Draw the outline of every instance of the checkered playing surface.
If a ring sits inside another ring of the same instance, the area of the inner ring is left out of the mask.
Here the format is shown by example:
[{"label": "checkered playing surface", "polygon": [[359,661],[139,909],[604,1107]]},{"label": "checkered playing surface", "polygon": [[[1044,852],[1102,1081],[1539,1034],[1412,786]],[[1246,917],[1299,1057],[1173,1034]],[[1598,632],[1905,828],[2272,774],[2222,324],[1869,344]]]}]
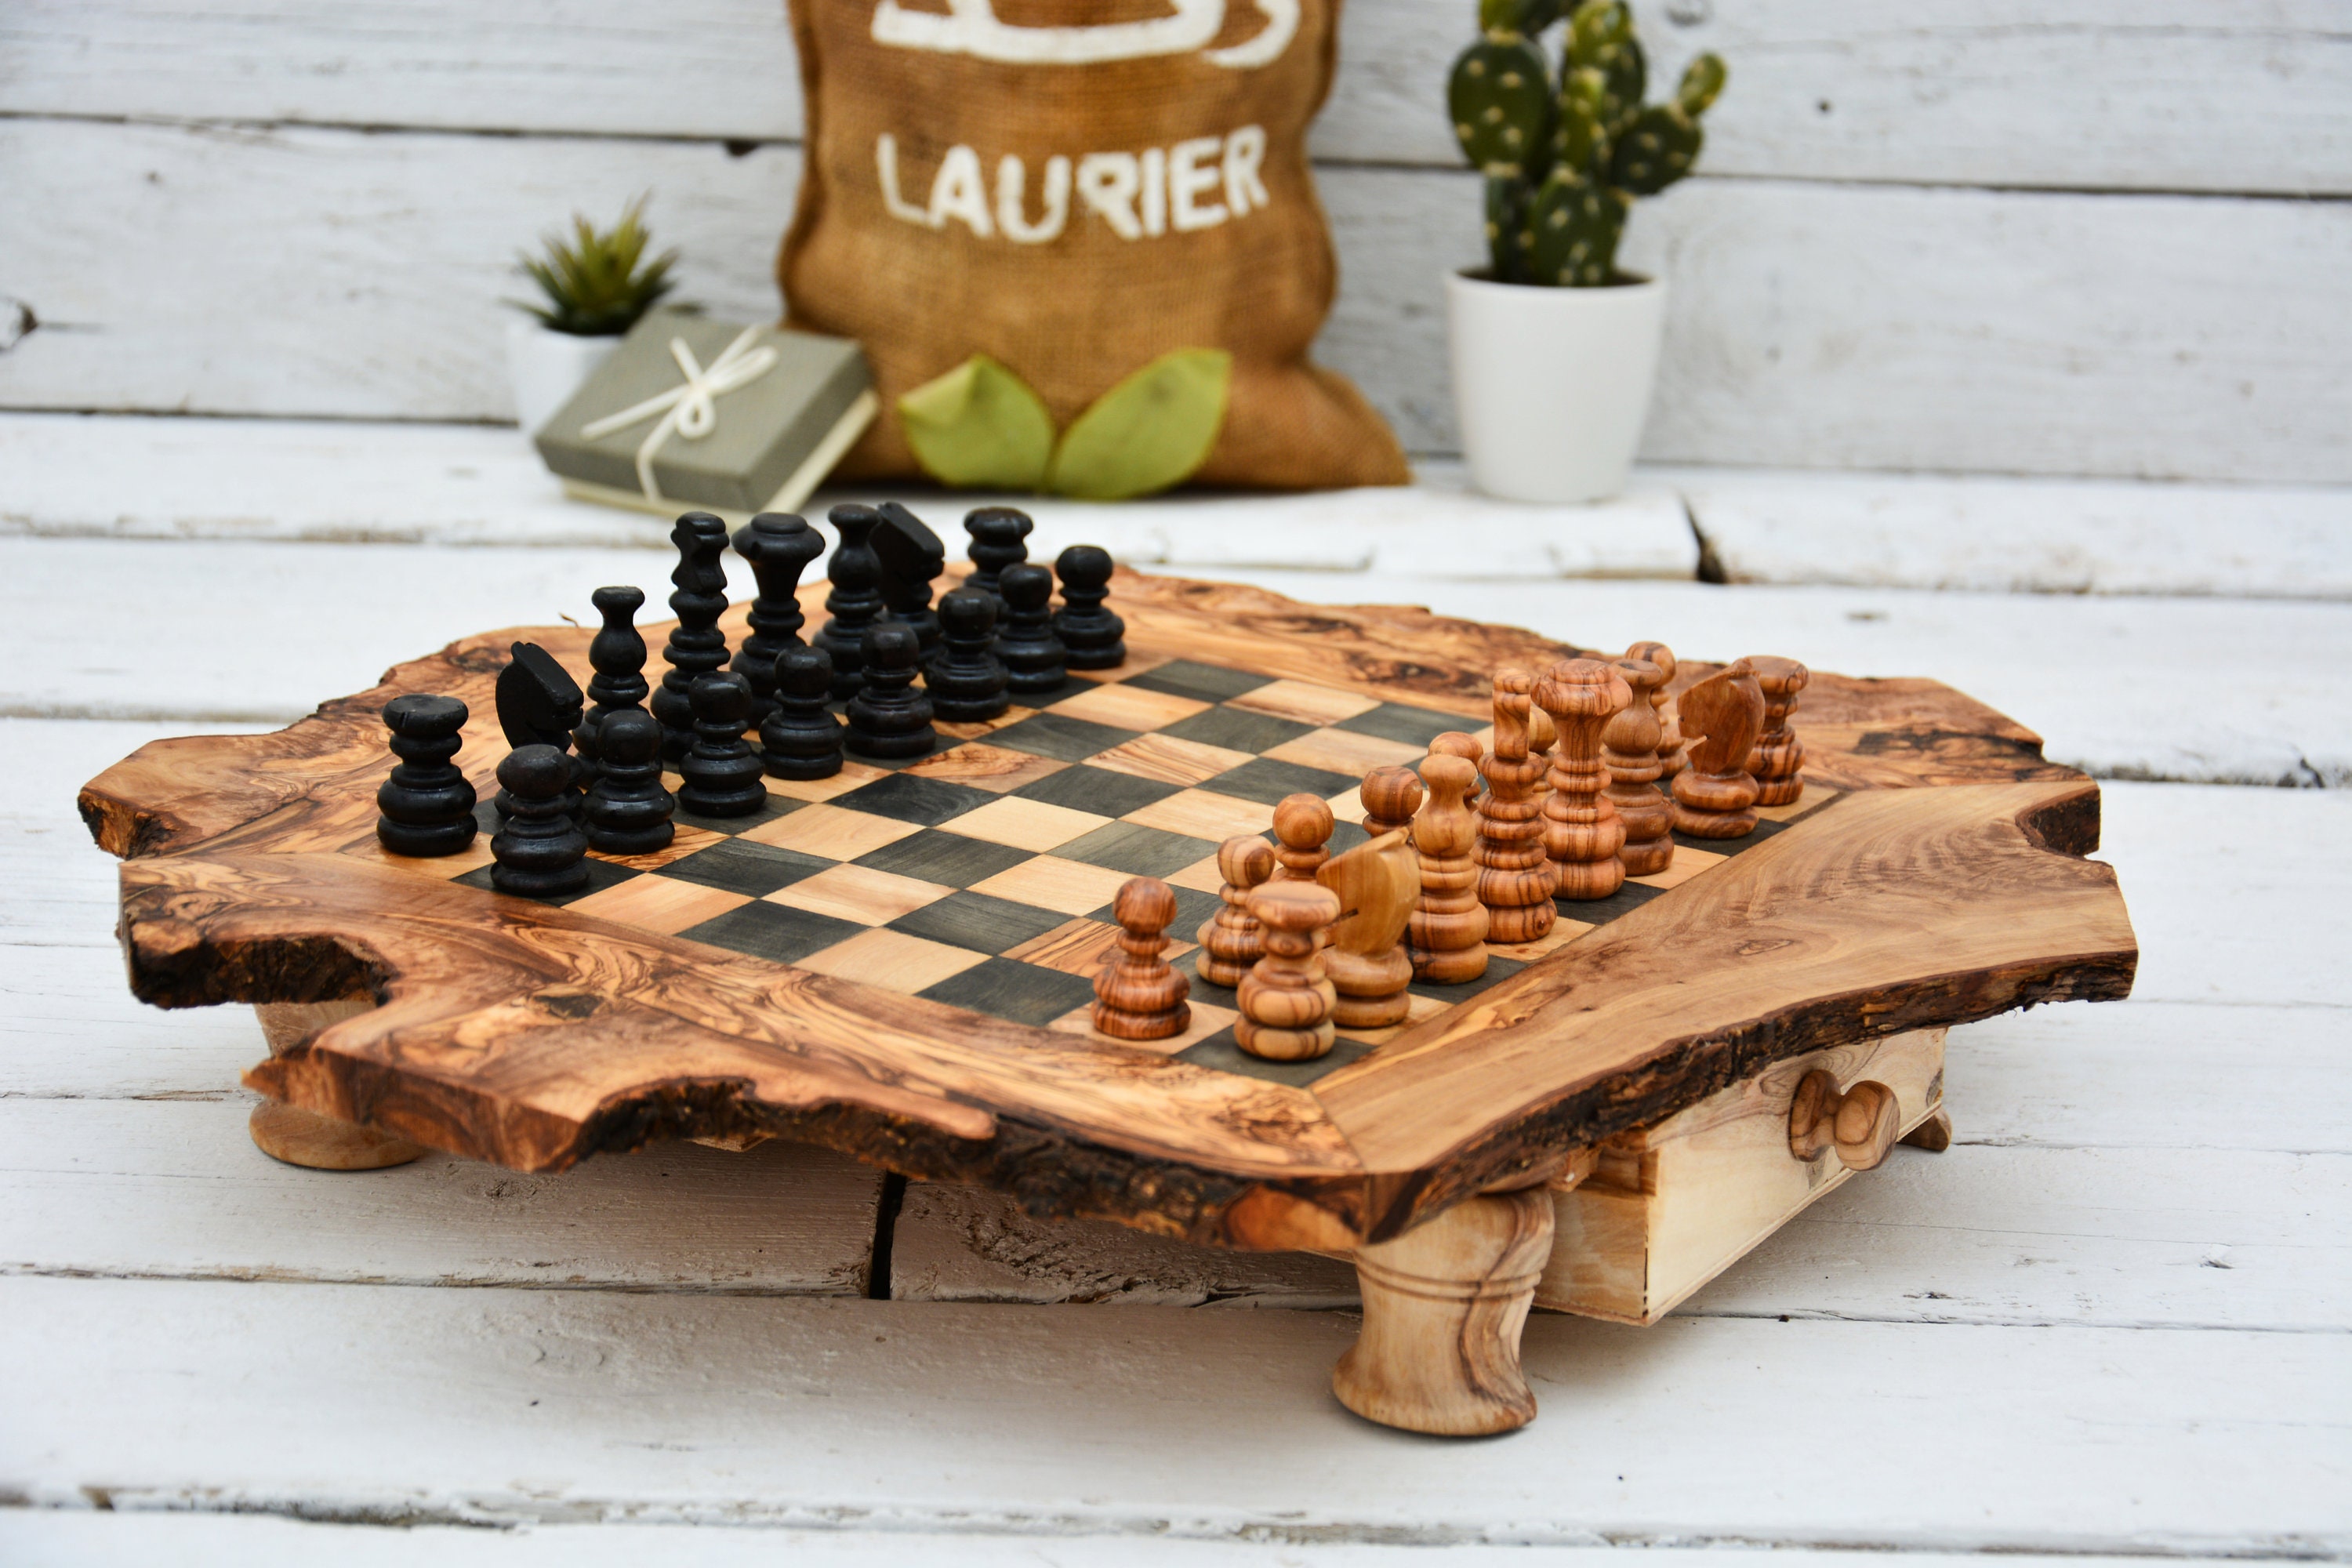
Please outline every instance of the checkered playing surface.
[{"label": "checkered playing surface", "polygon": [[[846,762],[840,775],[809,783],[769,779],[769,804],[759,815],[721,820],[678,813],[677,842],[662,853],[623,860],[594,855],[590,889],[558,902],[586,914],[1034,1025],[1090,1035],[1091,980],[1118,932],[1109,909],[1118,886],[1139,873],[1167,879],[1180,900],[1169,956],[1192,977],[1192,1029],[1151,1047],[1208,1067],[1303,1086],[1401,1031],[1345,1035],[1331,1054],[1315,1063],[1267,1063],[1244,1055],[1233,1043],[1235,995],[1192,974],[1192,933],[1218,910],[1217,844],[1236,833],[1269,833],[1274,804],[1299,791],[1328,798],[1340,822],[1330,845],[1335,854],[1364,840],[1356,791],[1362,773],[1382,763],[1419,762],[1434,735],[1469,725],[1461,716],[1380,701],[1339,689],[1184,660],[1079,678],[1054,699],[984,724],[940,724],[943,749],[908,763]],[[1681,840],[1674,868],[1598,904],[1563,903],[1557,931],[1542,943],[1496,951],[1485,980],[1466,986],[1413,986],[1415,1024],[1785,826],[1768,821],[1749,838],[1719,845]],[[490,871],[485,836],[455,879],[488,889]],[[451,873],[458,864],[408,862]]]}]

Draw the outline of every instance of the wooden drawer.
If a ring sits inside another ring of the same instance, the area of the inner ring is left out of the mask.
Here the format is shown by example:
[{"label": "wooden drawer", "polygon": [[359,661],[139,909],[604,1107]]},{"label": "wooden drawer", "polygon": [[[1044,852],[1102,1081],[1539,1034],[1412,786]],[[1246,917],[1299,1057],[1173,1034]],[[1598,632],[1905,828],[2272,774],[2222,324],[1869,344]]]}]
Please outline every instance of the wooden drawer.
[{"label": "wooden drawer", "polygon": [[1557,1192],[1554,1248],[1535,1296],[1539,1306],[1640,1325],[1655,1321],[1818,1197],[1863,1172],[1848,1169],[1833,1148],[1803,1161],[1791,1152],[1789,1121],[1792,1099],[1806,1074],[1818,1067],[1831,1074],[1841,1091],[1869,1079],[1894,1091],[1900,1131],[1908,1136],[1940,1111],[1946,1030],[1937,1027],[1818,1052],[1780,1063],[1651,1127],[1619,1135],[1601,1144],[1591,1173],[1571,1189]]}]

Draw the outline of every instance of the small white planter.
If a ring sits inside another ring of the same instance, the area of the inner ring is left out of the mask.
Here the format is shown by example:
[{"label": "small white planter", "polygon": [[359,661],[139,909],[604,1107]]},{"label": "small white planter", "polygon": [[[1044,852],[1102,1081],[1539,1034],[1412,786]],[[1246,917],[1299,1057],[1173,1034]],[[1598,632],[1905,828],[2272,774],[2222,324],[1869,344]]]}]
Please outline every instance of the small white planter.
[{"label": "small white planter", "polygon": [[1454,397],[1468,468],[1476,489],[1503,499],[1553,503],[1591,501],[1616,496],[1625,488],[1648,408],[1662,342],[1666,289],[1662,280],[1643,279],[1606,288],[1553,288],[1507,284],[1453,272],[1446,278]]},{"label": "small white planter", "polygon": [[620,336],[584,337],[553,331],[530,319],[508,321],[506,346],[510,382],[520,426],[527,436],[535,432],[565,404],[592,374],[613,353],[622,341]]}]

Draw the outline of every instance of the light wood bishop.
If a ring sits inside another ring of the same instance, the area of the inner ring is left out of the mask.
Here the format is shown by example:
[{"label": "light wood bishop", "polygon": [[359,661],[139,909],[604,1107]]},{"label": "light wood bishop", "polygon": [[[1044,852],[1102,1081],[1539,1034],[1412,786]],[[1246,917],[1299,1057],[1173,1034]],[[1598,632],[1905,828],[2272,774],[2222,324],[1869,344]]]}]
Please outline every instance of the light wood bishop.
[{"label": "light wood bishop", "polygon": [[1682,696],[1682,712],[1694,738],[1688,742],[1689,768],[1674,781],[1674,827],[1694,837],[1713,839],[1740,838],[1755,829],[1759,786],[1745,766],[1761,727],[1766,701],[1746,659],[1741,659],[1689,689]]},{"label": "light wood bishop", "polygon": [[1650,692],[1650,700],[1661,726],[1657,751],[1661,766],[1660,788],[1668,789],[1672,777],[1684,770],[1687,764],[1679,721],[1678,704],[1668,689],[1679,668],[1676,658],[1667,645],[1654,641],[1636,642],[1626,649],[1626,657],[1643,659],[1659,666],[1665,679]]},{"label": "light wood bishop", "polygon": [[1477,896],[1489,912],[1488,941],[1498,943],[1530,943],[1548,934],[1558,915],[1552,900],[1553,873],[1544,847],[1544,825],[1533,787],[1549,764],[1529,752],[1528,724],[1534,678],[1524,668],[1506,668],[1495,675],[1495,740],[1481,764],[1489,787],[1476,805],[1480,830],[1472,852],[1478,866]]},{"label": "light wood bishop", "polygon": [[1433,751],[1421,768],[1430,795],[1412,825],[1412,838],[1420,863],[1421,895],[1408,926],[1408,953],[1415,978],[1432,984],[1459,984],[1482,977],[1486,968],[1488,914],[1476,894],[1477,867],[1470,853],[1476,835],[1476,819],[1468,801],[1479,780],[1474,763],[1461,756]]},{"label": "light wood bishop", "polygon": [[1583,900],[1608,898],[1622,887],[1625,871],[1619,856],[1625,830],[1604,792],[1611,777],[1601,760],[1601,731],[1633,699],[1632,689],[1615,668],[1597,659],[1573,659],[1555,664],[1533,690],[1533,700],[1553,719],[1559,736],[1551,768],[1552,792],[1543,804],[1545,848],[1555,870],[1555,897]]},{"label": "light wood bishop", "polygon": [[1399,763],[1375,767],[1365,773],[1358,794],[1366,812],[1360,823],[1369,837],[1377,837],[1388,833],[1409,831],[1426,795],[1422,780],[1412,769]]},{"label": "light wood bishop", "polygon": [[1161,956],[1168,943],[1164,930],[1177,916],[1177,903],[1171,888],[1158,879],[1139,875],[1122,885],[1115,898],[1113,914],[1121,928],[1115,950],[1093,980],[1095,1028],[1117,1039],[1143,1040],[1168,1038],[1182,1033],[1190,1025],[1189,981]]},{"label": "light wood bishop", "polygon": [[1238,989],[1238,1004],[1243,1016],[1234,1027],[1239,1048],[1267,1060],[1308,1060],[1328,1054],[1336,1039],[1331,1016],[1337,995],[1318,947],[1323,932],[1339,915],[1339,900],[1330,890],[1315,883],[1277,879],[1254,891],[1248,907],[1263,929],[1265,952]]},{"label": "light wood bishop", "polygon": [[1625,829],[1625,839],[1618,853],[1628,877],[1656,875],[1669,868],[1673,855],[1671,805],[1657,784],[1663,770],[1657,752],[1661,729],[1651,697],[1667,679],[1660,666],[1643,658],[1622,658],[1611,661],[1632,689],[1632,700],[1603,728],[1603,758],[1612,780],[1606,795]]},{"label": "light wood bishop", "polygon": [[1763,655],[1744,660],[1753,670],[1766,703],[1762,731],[1743,765],[1759,783],[1758,805],[1772,806],[1792,804],[1801,796],[1803,783],[1800,776],[1804,756],[1803,742],[1793,732],[1790,721],[1811,674],[1805,666],[1793,659]]},{"label": "light wood bishop", "polygon": [[1241,835],[1227,839],[1220,847],[1217,859],[1223,884],[1219,892],[1223,907],[1195,933],[1202,951],[1194,967],[1206,983],[1229,988],[1237,987],[1264,952],[1262,930],[1246,907],[1251,892],[1272,878],[1276,865],[1274,849],[1260,835]]},{"label": "light wood bishop", "polygon": [[1285,797],[1276,806],[1272,826],[1278,840],[1274,851],[1279,865],[1273,880],[1311,881],[1330,855],[1328,844],[1337,822],[1328,802],[1310,794],[1299,793]]}]

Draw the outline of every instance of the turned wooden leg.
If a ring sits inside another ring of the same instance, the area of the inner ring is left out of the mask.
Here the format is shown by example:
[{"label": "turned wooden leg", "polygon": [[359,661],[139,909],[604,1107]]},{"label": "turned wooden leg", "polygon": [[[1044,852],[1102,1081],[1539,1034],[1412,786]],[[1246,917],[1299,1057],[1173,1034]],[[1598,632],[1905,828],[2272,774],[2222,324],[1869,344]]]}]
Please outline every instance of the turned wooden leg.
[{"label": "turned wooden leg", "polygon": [[1488,1435],[1517,1428],[1534,1418],[1537,1405],[1520,1370],[1519,1341],[1553,1237],[1553,1204],[1549,1191],[1538,1188],[1465,1200],[1399,1238],[1360,1247],[1355,1256],[1365,1312],[1360,1340],[1337,1364],[1333,1390],[1347,1408],[1370,1420],[1409,1430],[1448,1436]]},{"label": "turned wooden leg", "polygon": [[1952,1138],[1952,1122],[1947,1110],[1939,1107],[1899,1140],[1905,1144],[1935,1152],[1946,1152],[1950,1145]]},{"label": "turned wooden leg", "polygon": [[[425,1147],[364,1127],[273,1100],[256,1107],[247,1125],[254,1143],[266,1153],[284,1163],[310,1169],[350,1171],[382,1169],[410,1163],[426,1152]],[[282,1056],[323,1027],[373,1007],[372,998],[353,998],[317,1004],[261,1004],[255,1008],[273,1056]]]}]

